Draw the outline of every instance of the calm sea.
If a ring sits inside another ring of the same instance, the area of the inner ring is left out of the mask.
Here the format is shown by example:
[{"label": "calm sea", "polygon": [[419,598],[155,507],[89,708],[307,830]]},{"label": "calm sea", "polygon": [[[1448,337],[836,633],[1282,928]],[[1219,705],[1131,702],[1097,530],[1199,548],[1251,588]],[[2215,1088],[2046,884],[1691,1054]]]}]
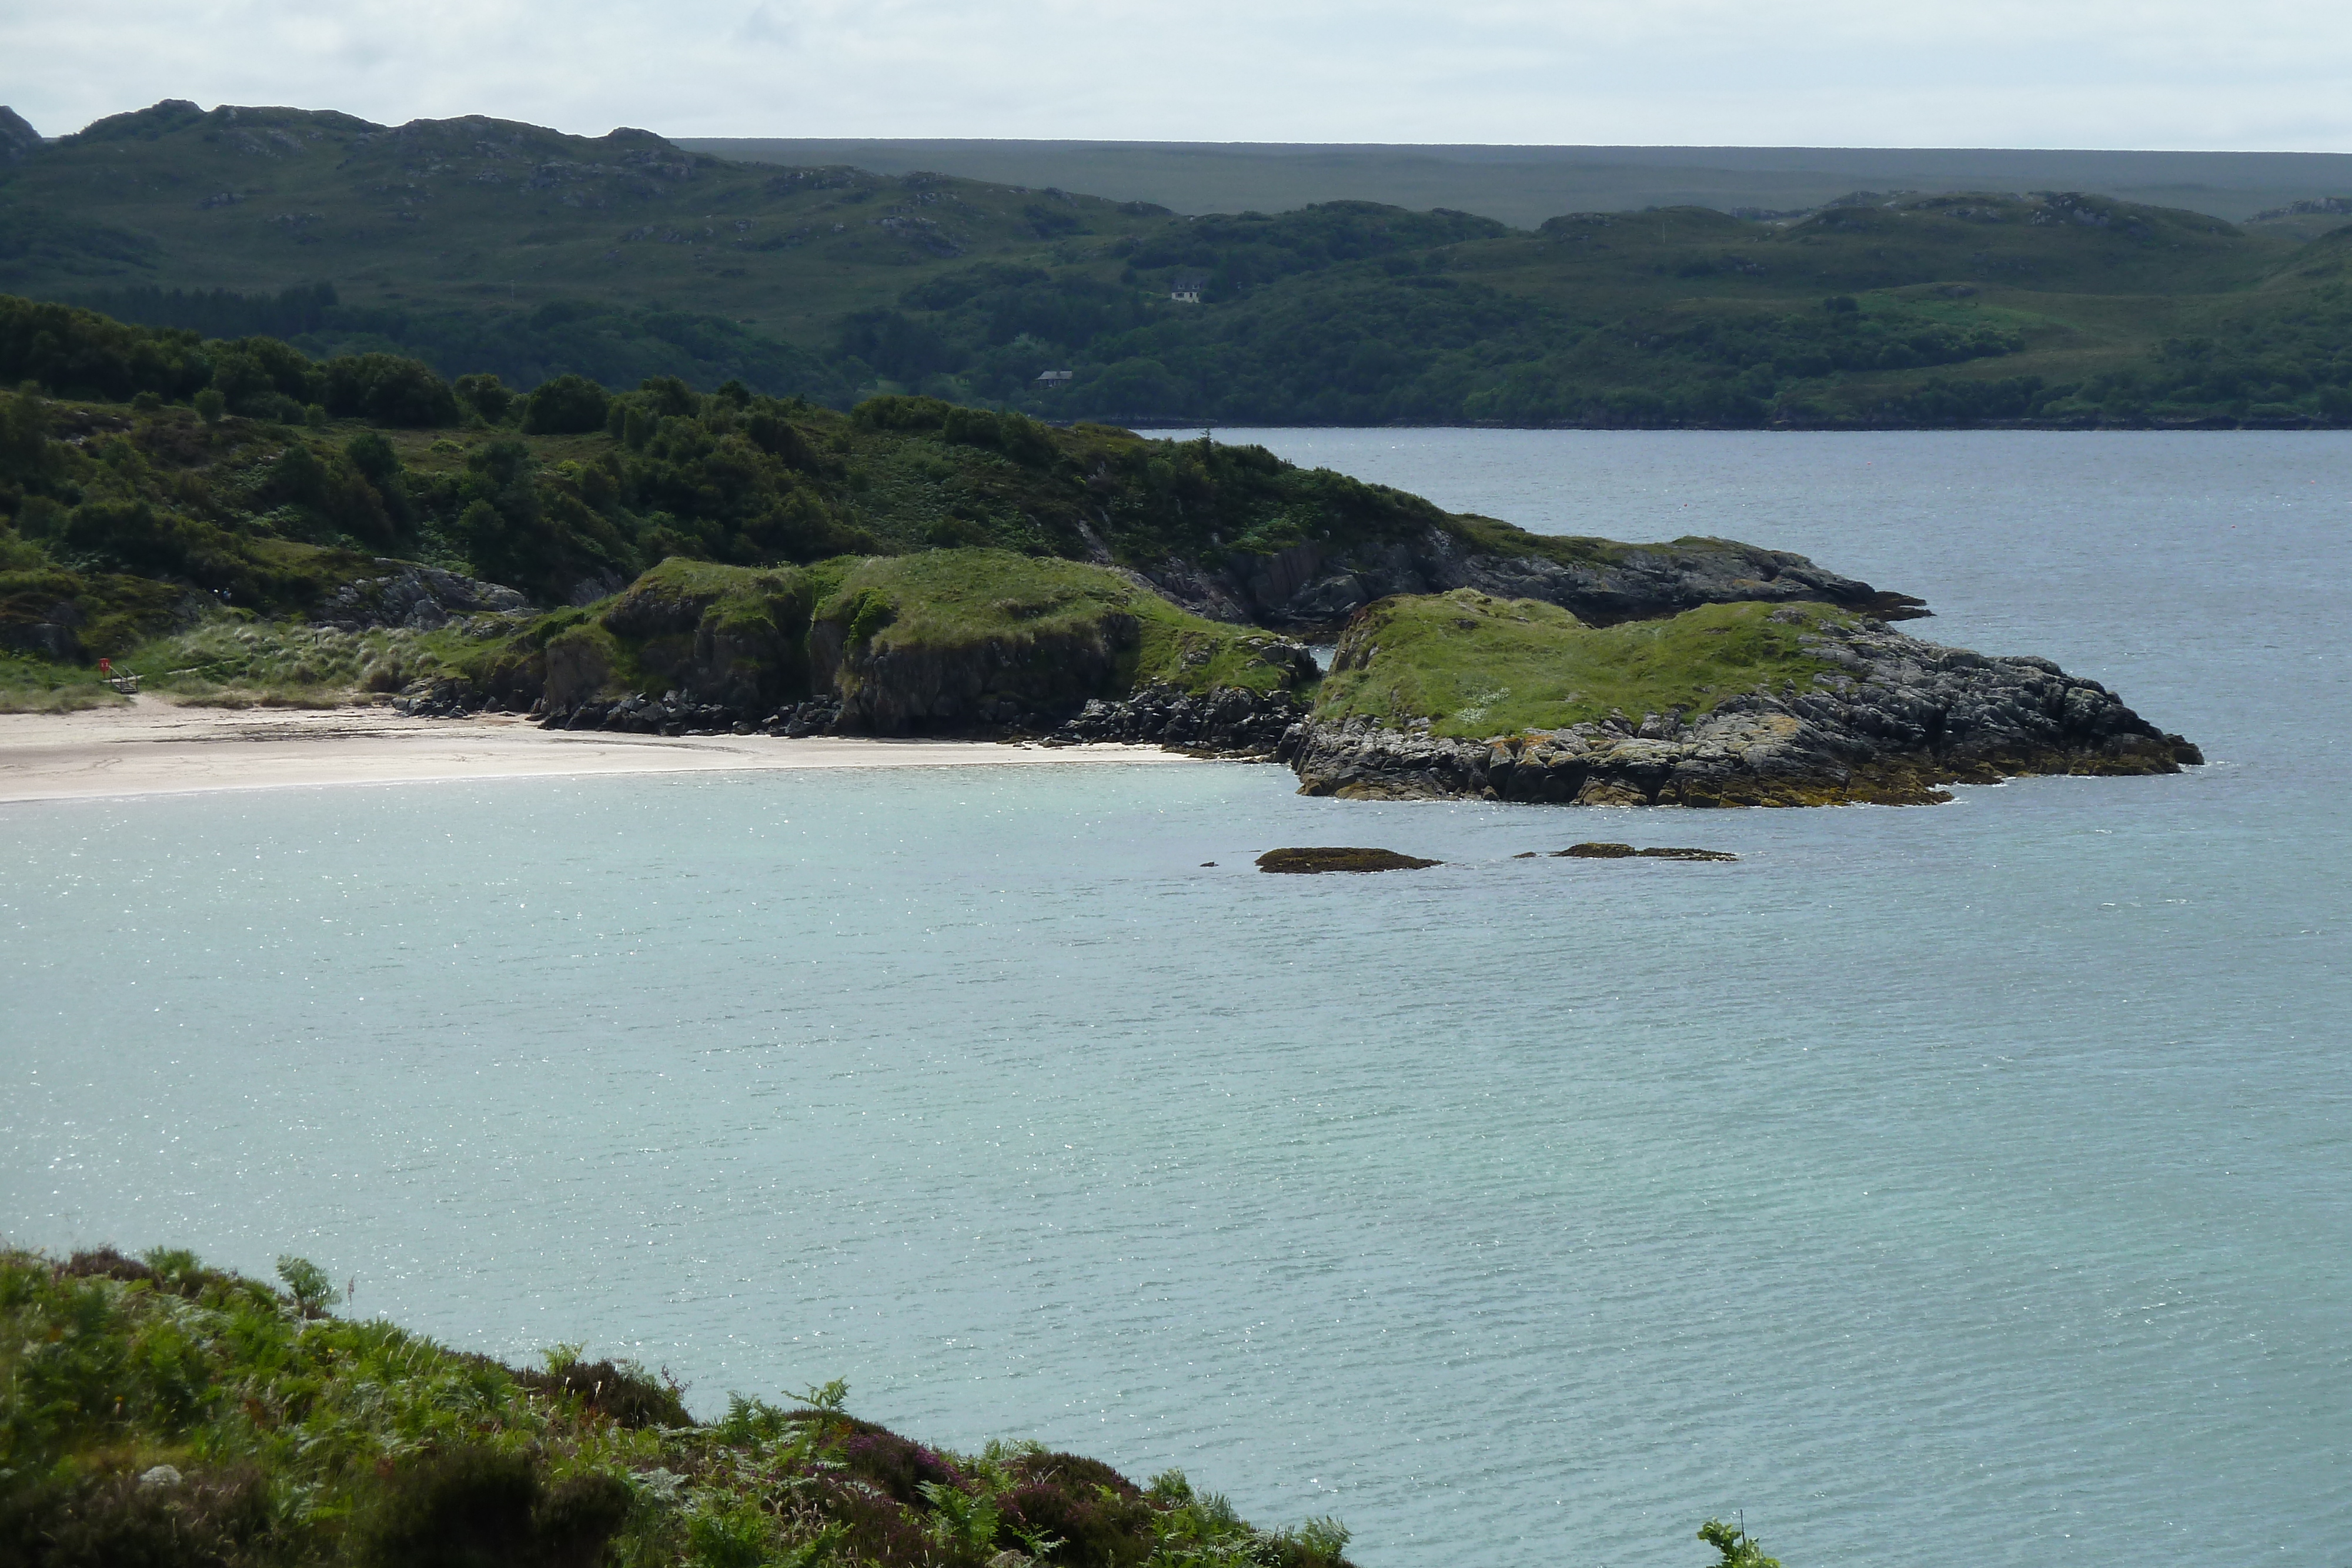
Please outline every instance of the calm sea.
[{"label": "calm sea", "polygon": [[[1262,1521],[1337,1513],[1368,1568],[1699,1563],[1698,1523],[1735,1511],[1790,1568],[2343,1562],[2352,1530],[2352,815],[2346,811],[2352,442],[2337,434],[1735,434],[1235,431],[1283,452],[1546,529],[1640,538],[1716,532],[1790,549],[1935,605],[1927,635],[2061,660],[2204,745],[2214,765],[2174,779],[2022,781],[1937,808],[1706,814],[1303,800],[1276,768],[988,769],[362,787],[7,808],[0,816],[0,1232],[38,1246],[180,1244],[257,1271],[290,1249],[358,1282],[355,1306],[504,1356],[570,1339],[674,1371],[698,1408],[845,1375],[856,1411],[948,1444],[1029,1436],[1145,1474],[1175,1464]],[[1311,842],[1388,845],[1448,863],[1378,879],[1265,878],[1248,864],[1263,849]],[[1738,851],[1734,866],[1510,859],[1593,836]]]}]

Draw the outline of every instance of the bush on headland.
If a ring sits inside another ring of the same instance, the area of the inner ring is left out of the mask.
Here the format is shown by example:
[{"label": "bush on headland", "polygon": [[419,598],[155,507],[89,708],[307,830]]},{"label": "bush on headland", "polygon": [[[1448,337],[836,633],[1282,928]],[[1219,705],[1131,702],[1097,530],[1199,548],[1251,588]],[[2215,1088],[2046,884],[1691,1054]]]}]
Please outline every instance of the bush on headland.
[{"label": "bush on headland", "polygon": [[667,1376],[561,1345],[534,1371],[450,1350],[387,1323],[331,1316],[335,1293],[324,1271],[299,1258],[280,1260],[281,1290],[162,1249],[133,1259],[108,1248],[59,1260],[28,1250],[0,1251],[0,1561],[30,1568],[272,1568],[278,1564],[352,1564],[356,1568],[586,1568],[602,1563],[737,1568],[865,1564],[884,1568],[1012,1568],[1033,1562],[1079,1568],[1343,1568],[1347,1531],[1328,1519],[1285,1530],[1255,1529],[1172,1470],[1139,1486],[1101,1462],[1020,1442],[962,1454],[918,1443],[846,1414],[838,1381],[781,1406],[737,1396],[718,1421],[696,1423]]}]

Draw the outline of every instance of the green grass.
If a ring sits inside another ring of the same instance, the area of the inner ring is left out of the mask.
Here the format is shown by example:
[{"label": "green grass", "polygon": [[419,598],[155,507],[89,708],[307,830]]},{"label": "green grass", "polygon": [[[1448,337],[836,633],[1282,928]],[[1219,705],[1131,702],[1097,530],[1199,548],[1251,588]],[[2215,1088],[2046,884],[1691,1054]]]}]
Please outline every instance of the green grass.
[{"label": "green grass", "polygon": [[1425,717],[1436,736],[1473,739],[1560,728],[1620,714],[1638,724],[1646,714],[1696,716],[1736,695],[1806,684],[1831,665],[1802,649],[1800,639],[1824,622],[1852,622],[1852,612],[1813,603],[1774,608],[1759,602],[1705,606],[1668,619],[1592,629],[1564,610],[1537,601],[1500,600],[1465,589],[1445,594],[1387,600],[1370,608],[1348,629],[1319,690],[1316,716],[1329,722],[1362,716],[1398,728]]},{"label": "green grass", "polygon": [[859,595],[875,595],[888,607],[889,619],[871,632],[875,649],[976,651],[983,645],[1049,644],[1094,633],[1111,617],[1132,617],[1140,633],[1133,685],[1168,684],[1195,693],[1230,685],[1265,693],[1292,684],[1289,664],[1265,655],[1282,640],[1255,629],[1209,621],[1182,611],[1157,593],[1106,569],[1073,561],[1026,557],[997,549],[953,549],[820,565],[811,572],[831,590],[817,616],[846,622]]},{"label": "green grass", "polygon": [[129,700],[103,683],[94,666],[68,664],[13,653],[0,653],[0,713],[68,713],[125,705]]},{"label": "green grass", "polygon": [[1173,1471],[1140,1489],[1098,1461],[998,1442],[971,1454],[924,1447],[846,1415],[837,1382],[785,1406],[734,1396],[720,1420],[696,1423],[666,1379],[627,1361],[586,1363],[578,1345],[552,1347],[541,1372],[457,1352],[386,1322],[338,1318],[329,1273],[298,1258],[279,1260],[284,1291],[160,1249],[136,1261],[106,1249],[64,1260],[0,1249],[0,1560],[41,1568],[137,1563],[155,1568],[449,1568],[465,1563],[611,1565],[614,1568],[978,1568],[1000,1551],[1035,1552],[1058,1568],[1341,1568],[1346,1531],[1327,1520],[1289,1530],[1255,1530]]},{"label": "green grass", "polygon": [[[866,671],[889,659],[955,664],[976,661],[1003,669],[1053,665],[1077,649],[1118,650],[1111,673],[1121,690],[1161,683],[1194,693],[1232,685],[1264,692],[1292,686],[1297,677],[1283,640],[1263,631],[1194,617],[1117,571],[1074,561],[976,548],[924,551],[896,557],[843,557],[800,567],[751,570],[676,559],[663,562],[603,605],[552,613],[503,641],[448,656],[448,666],[478,675],[496,664],[543,659],[553,699],[567,703],[669,690],[754,691],[768,704],[809,696],[818,640],[856,655],[849,664]],[[724,670],[712,663],[721,646],[735,651]]]},{"label": "green grass", "polygon": [[153,640],[115,663],[142,677],[142,691],[190,706],[331,707],[398,692],[414,681],[435,679],[460,672],[479,643],[461,630],[418,631],[396,627],[359,632],[223,612],[186,632]]}]

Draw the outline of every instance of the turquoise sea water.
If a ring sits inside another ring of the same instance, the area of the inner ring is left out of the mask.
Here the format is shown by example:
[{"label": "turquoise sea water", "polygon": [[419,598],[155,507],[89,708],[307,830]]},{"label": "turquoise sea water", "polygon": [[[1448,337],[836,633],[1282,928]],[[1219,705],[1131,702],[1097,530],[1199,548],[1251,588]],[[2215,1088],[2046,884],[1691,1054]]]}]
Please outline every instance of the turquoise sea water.
[{"label": "turquoise sea water", "polygon": [[[857,1411],[949,1444],[1028,1435],[1144,1473],[1175,1463],[1262,1521],[1339,1514],[1366,1566],[1699,1563],[1698,1521],[1735,1509],[1790,1566],[2336,1561],[2352,1527],[2352,1074],[2346,1070],[2352,837],[2342,806],[2352,441],[2336,435],[1778,435],[1275,431],[1276,449],[1541,528],[1640,538],[1716,532],[1791,549],[1935,604],[1925,635],[2058,658],[2203,744],[2215,765],[2172,779],[2021,781],[1935,809],[1655,814],[1301,800],[1275,768],[984,769],[347,787],[0,810],[0,1233],[39,1246],[172,1241],[256,1270],[294,1249],[359,1282],[356,1306],[508,1356],[563,1339],[670,1367],[698,1405],[845,1375]],[[1365,879],[1261,877],[1247,862],[1269,846],[1372,843],[1444,858],[1442,869]],[[1735,866],[1510,860],[1592,836],[1737,850]]]}]

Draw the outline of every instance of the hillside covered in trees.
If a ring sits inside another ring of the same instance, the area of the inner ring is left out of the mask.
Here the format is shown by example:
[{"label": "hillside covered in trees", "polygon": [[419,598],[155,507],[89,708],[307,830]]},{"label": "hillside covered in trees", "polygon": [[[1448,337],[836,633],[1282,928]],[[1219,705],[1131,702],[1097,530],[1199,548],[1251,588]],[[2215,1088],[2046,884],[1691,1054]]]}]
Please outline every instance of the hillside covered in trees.
[{"label": "hillside covered in trees", "polygon": [[1014,410],[1050,421],[1767,426],[2338,424],[2352,419],[2352,296],[2347,293],[2347,234],[2237,226],[2210,215],[2062,193],[1919,196],[1860,192],[1820,209],[1762,220],[1695,208],[1557,216],[1531,231],[1463,214],[1331,202],[1282,214],[1181,216],[1150,205],[926,174],[731,162],[630,130],[591,140],[483,118],[382,127],[331,112],[163,103],[30,148],[0,172],[0,288],[215,337],[277,336],[321,359],[383,352],[424,361],[446,379],[488,372],[520,389],[568,372],[622,386],[665,375],[705,392],[725,382],[836,408],[898,392]]}]

